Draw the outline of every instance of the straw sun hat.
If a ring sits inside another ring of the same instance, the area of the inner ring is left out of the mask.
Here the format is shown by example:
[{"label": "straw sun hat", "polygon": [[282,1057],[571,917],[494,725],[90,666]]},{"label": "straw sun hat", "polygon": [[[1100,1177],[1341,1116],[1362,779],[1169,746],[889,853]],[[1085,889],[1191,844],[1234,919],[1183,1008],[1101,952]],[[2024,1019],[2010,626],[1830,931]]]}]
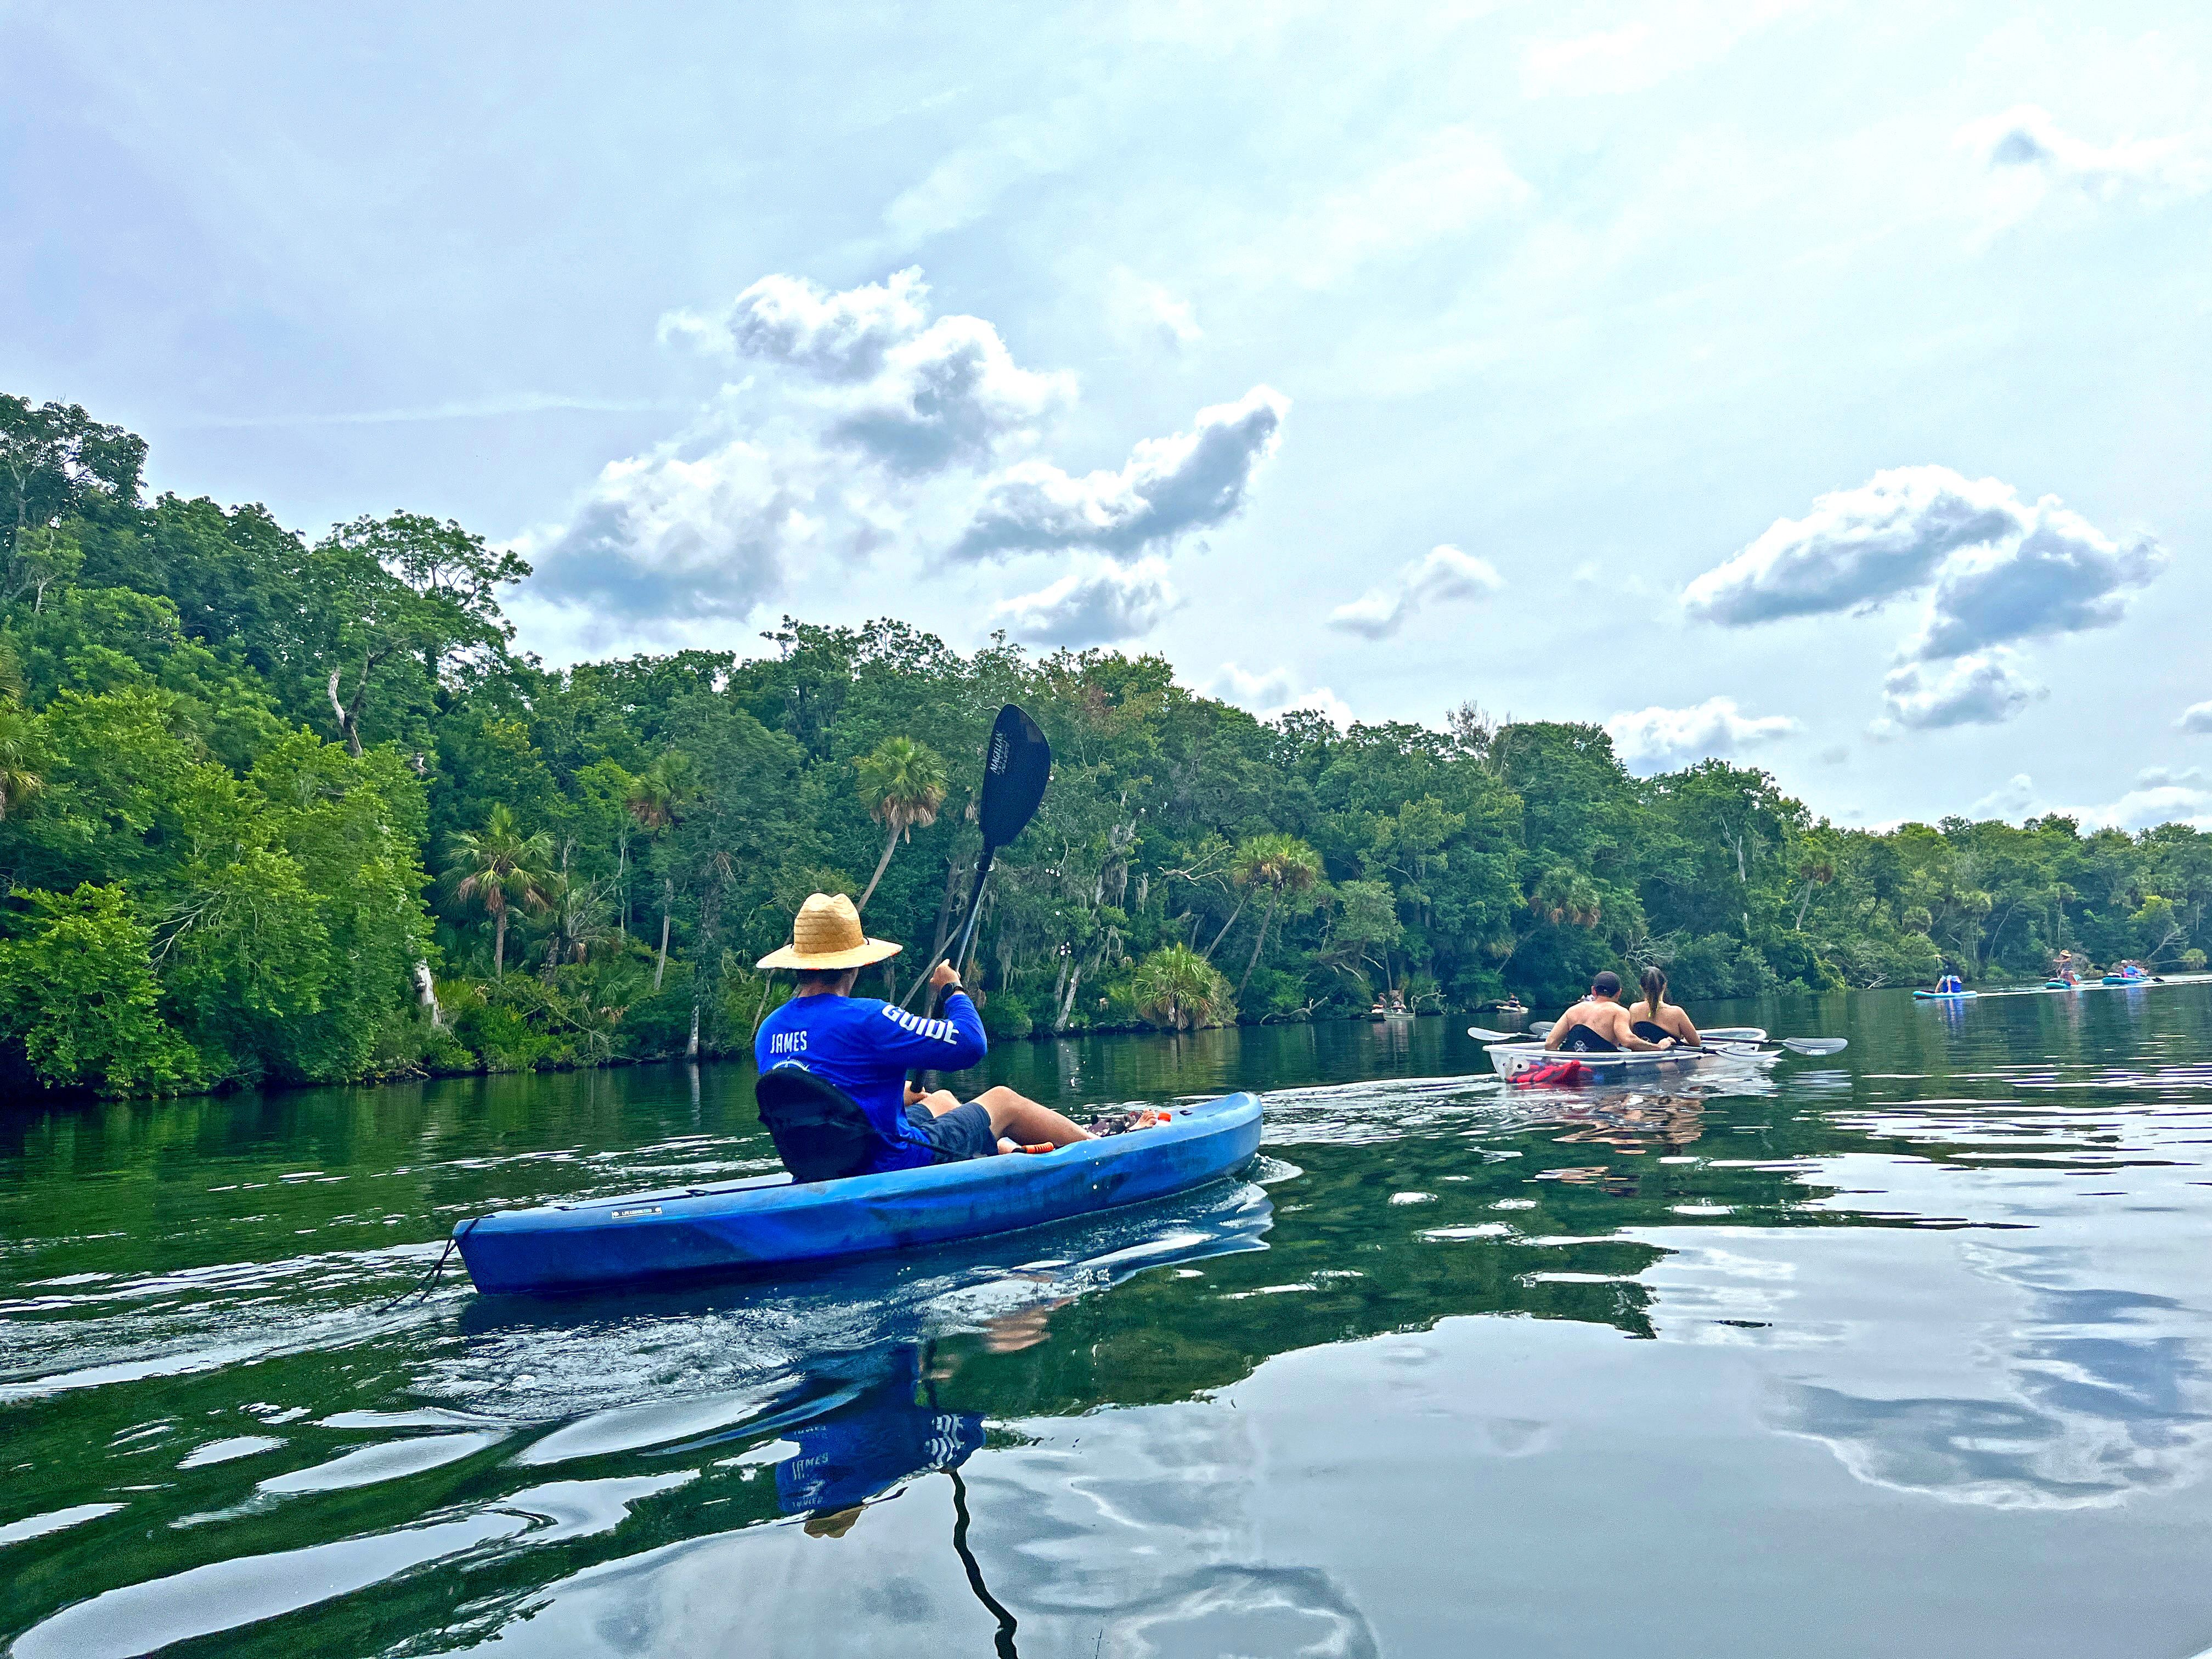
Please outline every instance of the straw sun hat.
[{"label": "straw sun hat", "polygon": [[757,965],[761,969],[782,969],[832,970],[864,966],[886,960],[902,951],[901,945],[866,937],[858,912],[848,896],[817,893],[807,898],[794,918],[793,942],[760,959]]}]

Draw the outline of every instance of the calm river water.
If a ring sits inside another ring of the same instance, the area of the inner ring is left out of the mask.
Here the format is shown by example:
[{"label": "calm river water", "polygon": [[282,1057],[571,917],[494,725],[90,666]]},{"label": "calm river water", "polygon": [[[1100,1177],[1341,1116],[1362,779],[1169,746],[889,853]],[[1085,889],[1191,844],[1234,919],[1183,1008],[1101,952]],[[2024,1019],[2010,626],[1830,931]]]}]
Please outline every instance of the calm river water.
[{"label": "calm river water", "polygon": [[502,1306],[449,1275],[429,1297],[392,1308],[457,1218],[497,1206],[771,1169],[742,1067],[665,1068],[147,1103],[0,1109],[0,1637],[13,1656],[486,1654],[1192,1656],[2192,1656],[2212,1644],[2212,985],[1920,1005],[1897,993],[1698,1011],[1789,1033],[1847,1035],[1849,1051],[1660,1099],[1502,1089],[1455,1022],[1287,1028],[1009,1047],[991,1075],[1061,1103],[1267,1091],[1266,1154],[1250,1176],[1158,1208],[770,1285]]}]

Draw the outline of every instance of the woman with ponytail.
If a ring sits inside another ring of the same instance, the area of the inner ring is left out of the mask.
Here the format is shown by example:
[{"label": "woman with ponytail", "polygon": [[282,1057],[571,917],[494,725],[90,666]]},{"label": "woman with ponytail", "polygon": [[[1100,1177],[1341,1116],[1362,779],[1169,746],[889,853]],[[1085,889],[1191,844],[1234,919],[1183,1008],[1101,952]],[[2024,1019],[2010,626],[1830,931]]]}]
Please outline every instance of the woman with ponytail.
[{"label": "woman with ponytail", "polygon": [[1644,970],[1639,981],[1644,999],[1629,1007],[1629,1014],[1634,1033],[1651,1042],[1671,1036],[1684,1046],[1701,1046],[1698,1033],[1685,1011],[1666,1000],[1668,981],[1662,969],[1653,964]]}]

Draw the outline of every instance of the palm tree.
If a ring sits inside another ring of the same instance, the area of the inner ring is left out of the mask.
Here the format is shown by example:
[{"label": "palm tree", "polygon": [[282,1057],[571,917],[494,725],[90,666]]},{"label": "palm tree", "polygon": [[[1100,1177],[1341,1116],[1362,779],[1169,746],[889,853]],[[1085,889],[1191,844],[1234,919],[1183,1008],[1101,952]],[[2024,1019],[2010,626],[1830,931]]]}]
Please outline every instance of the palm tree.
[{"label": "palm tree", "polygon": [[1175,942],[1152,953],[1138,967],[1133,982],[1139,1012],[1153,1024],[1177,1031],[1226,1018],[1234,1009],[1225,979],[1188,945]]},{"label": "palm tree", "polygon": [[1248,889],[1264,889],[1268,896],[1261,928],[1236,994],[1241,1000],[1261,953],[1276,911],[1285,895],[1307,892],[1319,881],[1322,868],[1320,854],[1305,842],[1287,834],[1272,833],[1247,839],[1238,848],[1235,869],[1236,880]]},{"label": "palm tree", "polygon": [[563,963],[580,963],[614,945],[620,934],[610,924],[610,913],[605,900],[605,883],[578,883],[563,873],[550,884],[548,898],[552,915],[544,971],[548,979]]},{"label": "palm tree", "polygon": [[36,768],[38,757],[35,718],[9,704],[0,702],[0,821],[20,810],[26,802],[42,791],[45,780]]},{"label": "palm tree", "polygon": [[[681,817],[692,780],[690,758],[678,750],[665,751],[643,775],[636,779],[625,805],[634,820],[650,835],[656,838]],[[653,979],[653,991],[659,991],[667,961],[673,896],[673,878],[664,873],[664,891],[659,946]]]},{"label": "palm tree", "polygon": [[873,874],[855,906],[863,911],[888,867],[898,842],[909,837],[912,828],[933,825],[947,793],[944,763],[933,750],[902,735],[884,738],[872,753],[855,761],[860,796],[871,817],[886,828],[885,844]]},{"label": "palm tree", "polygon": [[447,872],[455,897],[464,903],[480,906],[492,921],[495,934],[495,978],[503,978],[504,945],[510,917],[515,910],[542,911],[549,907],[553,852],[550,837],[544,831],[525,836],[504,804],[495,804],[481,832],[459,831],[450,838]]}]

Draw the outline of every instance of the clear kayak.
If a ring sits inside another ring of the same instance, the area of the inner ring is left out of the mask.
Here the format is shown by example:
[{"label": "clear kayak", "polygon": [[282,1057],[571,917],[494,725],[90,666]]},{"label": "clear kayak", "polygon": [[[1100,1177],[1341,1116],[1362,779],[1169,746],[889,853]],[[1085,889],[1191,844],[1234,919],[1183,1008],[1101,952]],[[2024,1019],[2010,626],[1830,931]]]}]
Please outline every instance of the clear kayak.
[{"label": "clear kayak", "polygon": [[1678,1048],[1663,1050],[1583,1053],[1547,1048],[1540,1042],[1492,1043],[1485,1051],[1498,1076],[1510,1082],[1546,1066],[1574,1062],[1589,1070],[1595,1082],[1626,1082],[1686,1074],[1708,1064],[1761,1065],[1780,1059],[1784,1051],[1735,1043],[1709,1048]]},{"label": "clear kayak", "polygon": [[1032,1155],[1012,1155],[801,1184],[783,1175],[503,1212],[459,1223],[453,1237],[477,1289],[486,1292],[562,1294],[686,1276],[771,1273],[779,1269],[1028,1228],[1171,1195],[1237,1173],[1257,1153],[1262,1118],[1259,1097],[1243,1092],[1173,1109],[1168,1122]]}]

